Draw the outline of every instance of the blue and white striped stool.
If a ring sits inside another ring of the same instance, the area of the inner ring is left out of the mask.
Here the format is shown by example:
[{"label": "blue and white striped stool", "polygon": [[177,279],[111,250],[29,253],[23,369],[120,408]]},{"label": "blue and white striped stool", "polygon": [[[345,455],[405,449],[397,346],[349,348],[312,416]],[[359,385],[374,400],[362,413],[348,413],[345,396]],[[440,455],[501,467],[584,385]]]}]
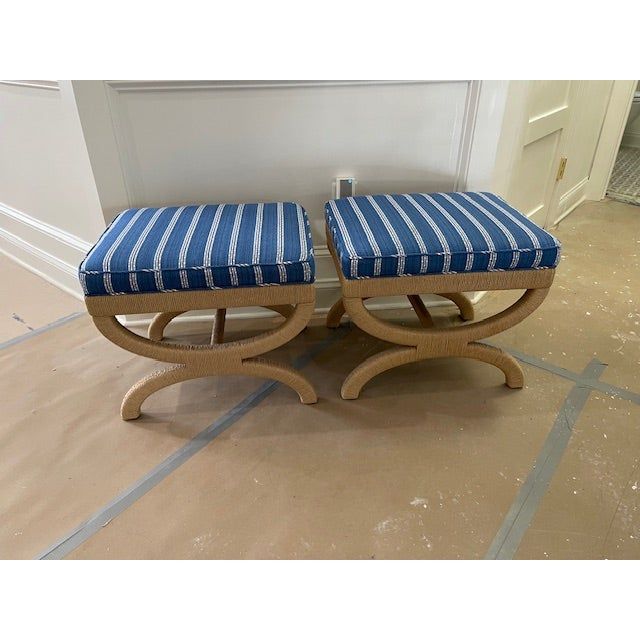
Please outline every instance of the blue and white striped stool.
[{"label": "blue and white striped stool", "polygon": [[[429,358],[452,356],[469,357],[495,365],[504,372],[508,387],[523,387],[523,373],[517,362],[505,352],[477,341],[497,333],[521,321],[542,303],[549,290],[561,254],[558,240],[538,226],[498,196],[489,192],[446,193],[358,196],[329,201],[326,205],[327,239],[342,285],[342,297],[329,312],[326,325],[335,328],[346,311],[357,325],[370,334],[399,346],[372,356],[352,371],[343,384],[342,398],[357,399],[363,386],[376,375],[396,366]],[[501,289],[525,289],[523,296],[508,309],[494,316],[472,324],[446,328],[436,328],[419,294],[431,293],[451,299],[459,307],[463,321],[473,319],[473,307],[463,292]],[[370,297],[407,295],[422,325],[421,329],[401,327],[374,317],[362,302]]]},{"label": "blue and white striped stool", "polygon": [[[130,209],[121,213],[108,227],[80,265],[79,276],[84,291],[87,308],[99,330],[111,341],[132,352],[175,365],[139,381],[125,396],[121,409],[123,419],[137,419],[143,401],[157,390],[180,381],[225,373],[250,375],[277,379],[297,391],[303,404],[317,401],[314,389],[305,377],[292,368],[256,357],[291,340],[305,327],[314,309],[315,291],[313,284],[315,267],[309,224],[304,208],[294,202],[272,203],[192,205]],[[248,306],[268,307],[286,317],[284,324],[260,336],[222,345],[226,308]],[[204,346],[161,343],[164,329],[175,316],[195,309],[216,309],[211,345]],[[155,313],[147,339],[133,333],[118,322],[117,314]]]}]

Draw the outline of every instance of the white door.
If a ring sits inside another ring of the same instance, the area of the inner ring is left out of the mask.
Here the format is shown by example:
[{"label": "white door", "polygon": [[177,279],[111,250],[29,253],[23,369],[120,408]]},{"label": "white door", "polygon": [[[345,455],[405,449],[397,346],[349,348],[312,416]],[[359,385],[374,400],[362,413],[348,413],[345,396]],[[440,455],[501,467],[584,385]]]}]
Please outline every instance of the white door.
[{"label": "white door", "polygon": [[519,209],[538,224],[547,227],[553,224],[555,211],[558,205],[559,193],[557,182],[561,160],[562,137],[569,121],[571,81],[549,81],[542,80],[528,82],[527,93],[524,99],[525,107],[525,119],[511,183],[509,197]]}]

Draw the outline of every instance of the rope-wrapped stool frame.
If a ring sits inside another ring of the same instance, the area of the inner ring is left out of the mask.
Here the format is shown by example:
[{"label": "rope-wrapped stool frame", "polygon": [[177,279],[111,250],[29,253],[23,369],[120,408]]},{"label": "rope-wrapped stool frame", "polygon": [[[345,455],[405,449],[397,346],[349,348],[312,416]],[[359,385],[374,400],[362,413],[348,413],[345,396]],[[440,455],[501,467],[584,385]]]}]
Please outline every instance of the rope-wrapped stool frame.
[{"label": "rope-wrapped stool frame", "polygon": [[[274,379],[290,387],[297,392],[303,404],[317,403],[316,391],[306,377],[292,367],[258,357],[290,341],[306,327],[313,313],[315,300],[315,287],[311,284],[291,284],[293,285],[149,293],[109,296],[85,296],[85,302],[96,326],[107,339],[130,352],[174,365],[168,368],[152,373],[136,383],[124,397],[121,408],[121,415],[124,420],[139,418],[143,401],[160,389],[185,380],[223,374],[246,375]],[[224,323],[227,308],[257,306],[272,309],[285,317],[284,323],[260,335],[231,342],[224,342]],[[210,345],[171,344],[162,342],[164,330],[172,319],[186,311],[216,309]],[[155,313],[146,338],[132,332],[118,321],[116,315]]]},{"label": "rope-wrapped stool frame", "polygon": [[[503,370],[507,387],[522,388],[524,384],[523,370],[512,356],[498,348],[478,342],[515,325],[532,313],[545,299],[554,277],[555,269],[530,269],[502,271],[435,274],[400,277],[385,277],[354,279],[345,279],[333,242],[331,233],[327,229],[327,242],[341,282],[342,298],[333,305],[327,316],[327,327],[334,328],[338,326],[342,317],[346,312],[355,324],[365,332],[384,341],[399,345],[371,356],[351,371],[342,385],[341,394],[344,399],[356,399],[365,385],[378,374],[398,366],[431,358],[450,357],[467,357],[491,364]],[[449,299],[457,305],[463,320],[473,320],[473,306],[463,292],[487,290],[507,290],[524,289],[523,295],[509,307],[495,315],[477,322],[451,327],[436,327],[420,295],[435,294]],[[406,295],[421,323],[421,328],[402,327],[374,316],[364,305],[364,301],[373,297]]]}]

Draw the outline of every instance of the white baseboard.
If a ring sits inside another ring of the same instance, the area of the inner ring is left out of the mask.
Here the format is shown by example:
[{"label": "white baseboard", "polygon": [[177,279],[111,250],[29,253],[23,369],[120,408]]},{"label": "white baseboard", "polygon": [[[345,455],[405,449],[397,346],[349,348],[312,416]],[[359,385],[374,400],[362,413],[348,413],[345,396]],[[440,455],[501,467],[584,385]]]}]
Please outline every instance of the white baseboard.
[{"label": "white baseboard", "polygon": [[77,266],[92,245],[73,235],[0,202],[0,251],[24,267],[56,286],[79,299],[83,297],[77,274]]},{"label": "white baseboard", "polygon": [[[29,271],[77,299],[81,300],[83,297],[79,287],[76,287],[76,283],[77,277],[76,273],[63,275],[63,266],[54,264],[56,259],[49,255],[46,260],[39,254],[35,254],[21,245],[13,242],[13,240],[8,240],[4,232],[0,229],[0,253]],[[53,270],[56,275],[51,275]]]},{"label": "white baseboard", "polygon": [[569,215],[579,205],[586,200],[586,195],[589,179],[590,178],[586,177],[560,197],[557,215],[552,226],[556,225]]},{"label": "white baseboard", "polygon": [[633,147],[640,148],[640,133],[624,133],[621,143],[622,146],[628,146]]}]

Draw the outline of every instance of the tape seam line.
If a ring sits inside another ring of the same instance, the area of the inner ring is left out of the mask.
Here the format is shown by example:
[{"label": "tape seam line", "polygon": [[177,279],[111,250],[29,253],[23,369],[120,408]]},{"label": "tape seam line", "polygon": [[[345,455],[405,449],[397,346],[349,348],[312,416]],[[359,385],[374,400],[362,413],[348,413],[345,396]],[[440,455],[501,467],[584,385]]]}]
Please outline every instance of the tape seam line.
[{"label": "tape seam line", "polygon": [[[182,465],[276,390],[281,383],[269,380],[244,398],[224,415],[216,420],[179,449],[171,454],[133,484],[58,541],[39,554],[35,559],[61,559],[74,550],[132,505]],[[303,368],[318,354],[346,335],[346,331],[337,329],[314,347],[294,360],[293,366],[297,369]]]},{"label": "tape seam line", "polygon": [[[518,360],[522,362],[549,372],[569,380],[580,383],[589,387],[593,390],[598,391],[607,395],[631,401],[640,405],[640,394],[624,388],[592,378],[587,378],[580,374],[548,362],[544,360],[505,346],[500,346],[500,348],[509,353]],[[491,344],[488,341],[484,344]]]},{"label": "tape seam line", "polygon": [[46,325],[24,334],[15,337],[4,342],[0,343],[0,351],[23,342],[34,337],[61,326],[81,316],[87,315],[83,312],[76,312],[74,313],[51,322]]},{"label": "tape seam line", "polygon": [[[135,484],[73,530],[64,538],[39,555],[39,559],[62,558],[135,502],[163,479],[185,462],[274,391],[279,383],[271,380],[246,397],[226,414],[206,428],[180,449],[172,454],[143,477]],[[576,382],[574,389],[585,390],[587,398],[591,390],[597,390],[612,396],[624,398],[640,404],[640,394],[599,381],[596,376],[587,375],[592,362],[581,375],[514,349],[502,347],[523,362]],[[0,344],[0,349],[8,347],[67,323],[84,314],[84,312],[77,312],[57,320],[34,331]],[[297,368],[302,368],[317,353],[323,350],[335,341],[336,333],[344,335],[344,327],[323,341],[314,349],[299,357],[293,365]],[[105,518],[103,517],[115,509],[115,515]],[[598,363],[604,369],[605,365]]]},{"label": "tape seam line", "polygon": [[484,559],[512,559],[519,548],[520,544],[534,517],[567,447],[573,432],[573,428],[593,389],[590,383],[598,378],[608,365],[593,359],[584,370],[567,396],[546,439],[535,460],[531,470],[507,513],[486,554]]},{"label": "tape seam line", "polygon": [[[640,394],[624,388],[597,380],[586,380],[579,374],[548,362],[542,359],[524,353],[509,347],[501,346],[501,348],[522,362],[536,367],[573,381],[580,381],[607,395],[625,399],[640,405]],[[28,333],[13,338],[0,344],[0,350],[10,347],[65,324],[85,314],[84,312],[75,312]]]}]

